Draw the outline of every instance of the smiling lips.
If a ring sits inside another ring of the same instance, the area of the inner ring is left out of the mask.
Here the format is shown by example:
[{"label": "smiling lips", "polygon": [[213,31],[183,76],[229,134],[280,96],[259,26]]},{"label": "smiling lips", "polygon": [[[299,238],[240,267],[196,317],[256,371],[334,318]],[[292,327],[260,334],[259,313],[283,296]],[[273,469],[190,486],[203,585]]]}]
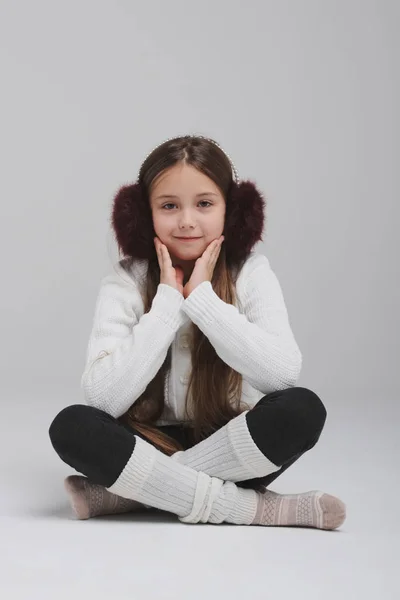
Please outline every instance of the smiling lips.
[{"label": "smiling lips", "polygon": [[197,241],[195,240],[202,239],[198,237],[196,238],[175,238],[177,239],[184,242]]}]

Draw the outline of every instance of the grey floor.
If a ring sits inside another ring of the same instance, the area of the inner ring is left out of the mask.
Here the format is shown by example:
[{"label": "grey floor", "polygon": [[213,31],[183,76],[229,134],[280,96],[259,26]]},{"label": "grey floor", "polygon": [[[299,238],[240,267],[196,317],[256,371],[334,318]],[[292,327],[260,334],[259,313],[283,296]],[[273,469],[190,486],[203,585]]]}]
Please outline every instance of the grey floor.
[{"label": "grey floor", "polygon": [[363,400],[354,394],[349,395],[349,408],[336,408],[334,393],[327,400],[328,419],[319,443],[270,486],[272,490],[289,493],[320,489],[341,497],[347,505],[347,520],[338,531],[282,527],[273,528],[224,525],[185,525],[174,516],[161,512],[104,517],[83,521],[74,518],[63,489],[63,478],[75,472],[53,452],[47,433],[52,417],[64,406],[73,402],[58,397],[50,390],[39,397],[8,398],[8,413],[1,423],[2,450],[1,455],[1,598],[24,599],[105,598],[134,599],[266,598],[325,599],[400,599],[400,588],[398,440],[399,414],[396,398],[372,397]]}]

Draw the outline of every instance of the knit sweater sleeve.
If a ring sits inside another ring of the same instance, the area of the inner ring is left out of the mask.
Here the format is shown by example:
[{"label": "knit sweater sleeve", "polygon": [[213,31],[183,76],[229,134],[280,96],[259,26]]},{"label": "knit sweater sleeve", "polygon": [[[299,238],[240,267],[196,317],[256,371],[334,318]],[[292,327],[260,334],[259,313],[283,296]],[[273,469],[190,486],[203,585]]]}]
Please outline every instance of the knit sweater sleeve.
[{"label": "knit sweater sleeve", "polygon": [[92,328],[87,349],[85,369],[81,378],[81,384],[87,404],[98,408],[117,418],[126,412],[133,403],[143,392],[154,377],[165,360],[167,352],[178,330],[187,318],[180,308],[184,299],[179,292],[170,286],[163,284],[159,285],[150,310],[138,318],[137,309],[141,300],[139,290],[134,282],[127,282],[115,273],[103,278],[95,307]]},{"label": "knit sweater sleeve", "polygon": [[263,255],[257,255],[257,259],[249,268],[244,283],[244,293],[243,314],[234,306],[223,301],[214,291],[210,282],[206,281],[197,286],[183,303],[182,309],[207,337],[217,353],[223,361],[238,372],[256,389],[264,393],[274,390],[284,389],[296,385],[302,366],[302,356],[292,331],[281,287],[267,257]]}]

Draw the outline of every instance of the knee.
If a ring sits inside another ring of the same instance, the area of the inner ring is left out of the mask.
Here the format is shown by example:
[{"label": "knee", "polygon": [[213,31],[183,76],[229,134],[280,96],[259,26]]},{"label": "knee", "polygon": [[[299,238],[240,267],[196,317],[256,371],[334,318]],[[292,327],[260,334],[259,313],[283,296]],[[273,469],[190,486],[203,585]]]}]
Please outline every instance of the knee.
[{"label": "knee", "polygon": [[[317,394],[308,388],[302,387],[294,387],[274,392],[263,398],[255,408],[258,414],[251,415],[251,410],[248,416],[248,420],[253,419],[255,425],[261,426],[261,420],[269,427],[271,416],[271,409],[275,416],[275,426],[285,430],[297,438],[310,443],[317,440],[323,429],[326,420],[327,414],[326,408]],[[265,407],[265,418],[262,420],[262,412]],[[259,405],[261,410],[257,411]]]},{"label": "knee", "polygon": [[318,438],[324,427],[327,416],[327,411],[325,406],[317,394],[313,391],[304,387],[294,387],[292,392],[295,396],[295,402],[298,403],[299,409],[303,414],[305,418],[304,421],[307,425],[308,432],[310,439]]},{"label": "knee", "polygon": [[51,423],[48,431],[51,442],[54,448],[58,452],[66,451],[66,447],[76,436],[77,431],[82,423],[88,418],[88,414],[92,408],[86,405],[76,404],[65,407],[58,413]]}]

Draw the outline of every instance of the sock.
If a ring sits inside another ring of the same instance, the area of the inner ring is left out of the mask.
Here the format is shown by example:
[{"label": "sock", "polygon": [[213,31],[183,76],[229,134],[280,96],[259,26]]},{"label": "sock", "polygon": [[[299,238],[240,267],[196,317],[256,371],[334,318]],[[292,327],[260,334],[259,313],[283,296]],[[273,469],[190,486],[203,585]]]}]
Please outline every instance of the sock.
[{"label": "sock", "polygon": [[[197,470],[219,478],[235,482],[264,476],[275,471],[280,468],[263,455],[254,442],[248,429],[245,417],[246,411],[233,419],[226,425],[204,440],[187,450],[177,452],[170,457],[176,461]],[[338,527],[344,522],[346,514],[346,507],[341,500],[331,495],[318,490],[297,494],[280,494],[267,489],[262,493],[257,495],[258,509],[252,524],[257,524],[273,526],[307,526],[325,529],[334,529]]]},{"label": "sock", "polygon": [[107,490],[122,497],[129,498],[153,507],[176,514],[182,522],[193,523],[203,522],[218,523],[225,521],[237,524],[250,524],[255,517],[257,508],[257,492],[249,489],[240,489],[232,482],[222,480],[180,464],[163,453],[142,438],[135,436],[135,447],[128,461],[117,479]]},{"label": "sock", "polygon": [[334,529],[340,526],[344,521],[346,517],[346,505],[338,498],[326,493],[317,490],[296,494],[279,494],[270,490],[266,489],[265,493],[258,495],[258,506],[256,514],[252,524],[266,525],[271,526],[292,526],[313,527],[323,529]]},{"label": "sock", "polygon": [[179,451],[172,455],[173,460],[197,470],[222,479],[236,482],[265,476],[280,469],[280,467],[271,462],[261,451],[255,443],[246,424],[246,410],[214,433],[191,448],[184,451]]},{"label": "sock", "polygon": [[339,499],[319,491],[310,492],[294,495],[280,495],[268,490],[263,494],[251,489],[240,488],[233,482],[214,477],[181,464],[163,453],[141,438],[135,436],[135,447],[127,463],[114,483],[107,490],[113,493],[177,515],[182,522],[191,523],[218,523],[227,522],[240,525],[291,525],[308,526],[326,529],[335,529],[345,520],[345,506]]},{"label": "sock", "polygon": [[77,475],[70,475],[64,481],[64,486],[68,494],[71,506],[78,519],[87,519],[101,515],[118,514],[134,511],[144,510],[146,507],[137,501],[121,497],[111,493],[103,486],[90,482],[86,477]]}]

